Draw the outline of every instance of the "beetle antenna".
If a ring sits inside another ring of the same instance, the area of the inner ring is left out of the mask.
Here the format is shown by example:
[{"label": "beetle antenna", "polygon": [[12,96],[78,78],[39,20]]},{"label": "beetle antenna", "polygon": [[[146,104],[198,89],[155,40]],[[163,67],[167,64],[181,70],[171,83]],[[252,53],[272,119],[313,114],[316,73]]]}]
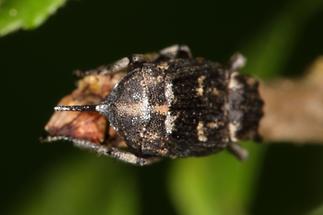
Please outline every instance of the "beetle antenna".
[{"label": "beetle antenna", "polygon": [[58,105],[54,107],[54,110],[57,111],[70,111],[87,112],[97,112],[96,107],[98,106],[96,105],[76,105],[68,106],[62,105]]}]

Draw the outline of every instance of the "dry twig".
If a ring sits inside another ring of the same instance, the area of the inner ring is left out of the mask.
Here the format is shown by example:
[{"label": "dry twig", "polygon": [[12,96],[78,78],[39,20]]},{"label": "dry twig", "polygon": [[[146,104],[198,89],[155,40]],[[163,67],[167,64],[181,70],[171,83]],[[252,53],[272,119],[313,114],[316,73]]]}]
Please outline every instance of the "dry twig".
[{"label": "dry twig", "polygon": [[296,143],[318,143],[323,144],[323,56],[317,59],[309,69],[306,76],[302,79],[294,80],[277,80],[260,84],[260,93],[265,102],[264,110],[265,114],[260,125],[260,133],[266,142],[282,142],[280,141]]}]

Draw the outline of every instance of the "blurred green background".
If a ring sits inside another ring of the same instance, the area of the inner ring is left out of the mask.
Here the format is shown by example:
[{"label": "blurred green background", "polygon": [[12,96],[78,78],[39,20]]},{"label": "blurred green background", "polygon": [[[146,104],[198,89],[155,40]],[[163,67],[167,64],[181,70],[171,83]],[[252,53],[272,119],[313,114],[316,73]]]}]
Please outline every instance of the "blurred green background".
[{"label": "blurred green background", "polygon": [[[196,1],[124,1],[70,0],[42,25],[36,29],[28,31],[20,31],[0,37],[1,105],[1,141],[0,214],[56,214],[80,215],[85,214],[107,215],[172,214],[186,215],[287,214],[323,214],[323,147],[306,145],[301,147],[286,143],[270,145],[251,143],[242,143],[250,152],[250,159],[241,163],[226,152],[207,157],[176,160],[167,160],[149,167],[136,167],[80,150],[67,143],[39,144],[38,137],[43,133],[43,127],[52,113],[52,108],[60,98],[74,88],[72,70],[93,68],[132,53],[153,51],[175,43],[188,44],[195,55],[223,62],[237,49],[248,57],[248,66],[242,71],[264,79],[299,76],[317,56],[323,54],[323,0],[292,0]],[[63,4],[64,0],[0,0],[0,35],[20,27],[33,28],[45,21],[48,13],[53,13],[55,8]]]}]

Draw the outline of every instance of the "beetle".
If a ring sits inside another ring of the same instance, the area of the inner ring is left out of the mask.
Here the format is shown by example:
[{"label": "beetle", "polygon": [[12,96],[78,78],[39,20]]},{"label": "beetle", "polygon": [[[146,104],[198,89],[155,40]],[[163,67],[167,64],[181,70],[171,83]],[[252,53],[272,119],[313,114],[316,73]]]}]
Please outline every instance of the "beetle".
[{"label": "beetle", "polygon": [[133,164],[141,166],[151,164],[163,158],[178,158],[194,156],[204,156],[227,149],[239,159],[245,159],[248,152],[239,146],[238,141],[243,140],[256,140],[260,138],[257,131],[260,120],[263,114],[263,102],[258,91],[258,83],[254,78],[238,73],[245,63],[245,58],[240,54],[234,54],[226,65],[213,62],[200,57],[193,57],[188,46],[184,45],[174,45],[163,49],[156,53],[142,54],[135,54],[121,59],[102,70],[96,70],[77,74],[85,77],[95,74],[106,76],[113,74],[124,73],[106,97],[94,104],[70,105],[57,105],[53,110],[58,111],[91,112],[98,113],[106,118],[108,125],[113,128],[125,143],[127,147],[119,147],[107,144],[97,144],[89,140],[64,136],[49,136],[46,141],[53,141],[64,139],[71,141],[78,147],[89,149],[110,157]]}]

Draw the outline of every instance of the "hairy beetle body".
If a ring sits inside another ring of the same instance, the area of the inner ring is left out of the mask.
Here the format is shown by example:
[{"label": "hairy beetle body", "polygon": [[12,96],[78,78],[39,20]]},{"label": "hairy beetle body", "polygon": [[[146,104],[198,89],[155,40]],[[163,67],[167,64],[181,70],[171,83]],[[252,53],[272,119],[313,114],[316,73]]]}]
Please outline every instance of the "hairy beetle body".
[{"label": "hairy beetle body", "polygon": [[[125,141],[128,147],[127,152],[133,156],[145,159],[164,157],[176,158],[176,157],[199,156],[206,155],[223,149],[228,148],[241,159],[245,156],[235,142],[244,139],[258,139],[257,129],[262,113],[262,107],[263,103],[258,93],[258,83],[252,78],[239,74],[238,69],[245,63],[241,55],[234,55],[227,67],[204,59],[191,57],[188,47],[176,45],[161,51],[157,54],[145,55],[135,55],[129,58],[124,58],[112,67],[126,72],[125,76],[119,81],[109,95],[99,104],[83,106],[58,106],[55,110],[90,111],[98,112],[106,117],[109,123]],[[119,154],[116,158],[138,164],[136,160],[125,158],[126,154]]]},{"label": "hairy beetle body", "polygon": [[176,59],[170,62],[145,63],[131,71],[118,85],[111,93],[106,102],[105,109],[100,107],[100,112],[104,113],[108,118],[111,124],[125,139],[131,148],[138,153],[159,156],[186,156],[208,154],[219,148],[224,148],[229,141],[226,126],[226,120],[224,114],[227,81],[226,72],[217,64],[201,62],[191,59]]}]

